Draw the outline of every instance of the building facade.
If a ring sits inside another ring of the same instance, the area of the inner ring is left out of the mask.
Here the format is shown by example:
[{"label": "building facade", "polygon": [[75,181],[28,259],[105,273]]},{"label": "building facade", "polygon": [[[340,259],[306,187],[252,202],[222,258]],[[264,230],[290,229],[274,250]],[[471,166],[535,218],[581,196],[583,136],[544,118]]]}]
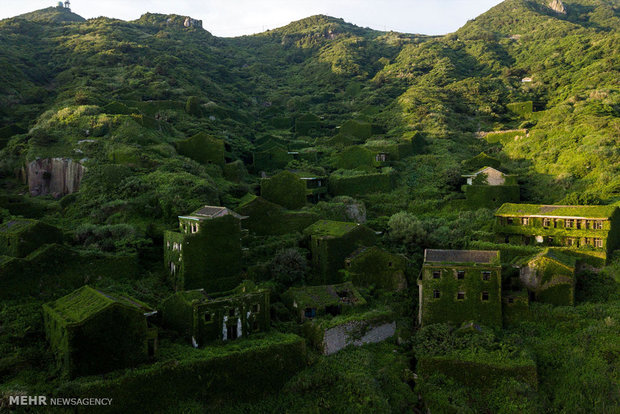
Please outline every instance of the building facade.
[{"label": "building facade", "polygon": [[425,249],[424,262],[418,281],[419,295],[419,311],[418,320],[421,325],[436,323],[447,323],[459,325],[467,321],[473,321],[492,326],[502,326],[501,285],[501,268],[499,251],[455,250],[437,250]]},{"label": "building facade", "polygon": [[533,245],[564,247],[604,259],[616,249],[620,248],[620,209],[616,206],[578,206],[517,204],[507,203],[500,207],[496,213],[496,232],[498,236],[498,242]]}]

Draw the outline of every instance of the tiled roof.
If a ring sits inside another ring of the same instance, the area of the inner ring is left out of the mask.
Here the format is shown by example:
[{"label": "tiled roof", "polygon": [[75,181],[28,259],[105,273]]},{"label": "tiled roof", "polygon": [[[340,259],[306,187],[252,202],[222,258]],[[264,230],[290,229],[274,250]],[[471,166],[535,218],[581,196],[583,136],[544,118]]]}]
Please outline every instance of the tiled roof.
[{"label": "tiled roof", "polygon": [[425,263],[469,263],[490,264],[498,262],[499,258],[499,251],[467,250],[445,250],[425,249]]}]

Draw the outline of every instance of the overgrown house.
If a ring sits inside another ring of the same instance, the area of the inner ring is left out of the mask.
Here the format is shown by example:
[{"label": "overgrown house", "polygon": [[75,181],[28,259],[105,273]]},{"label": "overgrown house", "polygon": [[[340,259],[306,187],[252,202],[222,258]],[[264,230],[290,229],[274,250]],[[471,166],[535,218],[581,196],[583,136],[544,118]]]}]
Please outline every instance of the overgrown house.
[{"label": "overgrown house", "polygon": [[202,289],[178,292],[165,300],[161,305],[162,321],[164,325],[177,331],[189,339],[195,347],[202,346],[207,342],[220,340],[227,341],[247,336],[253,333],[268,330],[270,325],[270,311],[269,290],[258,290],[252,283],[245,283],[232,291],[219,294],[209,295]]},{"label": "overgrown house", "polygon": [[343,312],[343,308],[367,304],[365,300],[351,282],[346,282],[340,284],[315,286],[293,287],[286,291],[283,295],[283,300],[296,316],[299,322],[327,315],[337,316]]},{"label": "overgrown house", "polygon": [[518,202],[520,199],[520,190],[517,184],[517,177],[513,175],[509,175],[491,166],[486,166],[468,174],[462,175],[466,180],[466,184],[462,188],[465,194],[468,204],[472,207],[496,207],[508,202]]},{"label": "overgrown house", "polygon": [[457,250],[438,250],[426,249],[424,255],[424,261],[418,281],[419,293],[419,311],[418,320],[421,325],[436,323],[449,323],[457,325],[467,321],[473,321],[492,326],[502,326],[501,283],[500,251]]},{"label": "overgrown house", "polygon": [[533,244],[544,246],[560,246],[586,254],[605,259],[616,249],[620,248],[620,209],[616,206],[581,206],[518,204],[506,203],[499,208],[496,213],[496,231],[500,242],[522,244],[528,245]]},{"label": "overgrown house", "polygon": [[132,366],[145,362],[155,355],[157,347],[157,328],[151,324],[151,320],[157,312],[145,304],[131,297],[106,293],[87,285],[53,302],[43,305],[43,315],[46,334],[58,364],[62,371],[69,377],[98,374]]},{"label": "overgrown house", "polygon": [[205,206],[186,216],[179,216],[179,231],[165,231],[164,236],[164,261],[175,290],[198,289],[204,289],[209,292],[214,292],[232,289],[240,282],[239,277],[241,270],[241,221],[244,217],[227,208],[218,206]]},{"label": "overgrown house", "polygon": [[357,223],[333,221],[329,220],[320,220],[304,230],[304,234],[308,238],[312,259],[311,263],[314,271],[321,283],[334,283],[342,281],[342,276],[338,271],[344,267],[346,258],[358,248],[364,246],[373,246],[376,240],[376,233],[367,227]]}]

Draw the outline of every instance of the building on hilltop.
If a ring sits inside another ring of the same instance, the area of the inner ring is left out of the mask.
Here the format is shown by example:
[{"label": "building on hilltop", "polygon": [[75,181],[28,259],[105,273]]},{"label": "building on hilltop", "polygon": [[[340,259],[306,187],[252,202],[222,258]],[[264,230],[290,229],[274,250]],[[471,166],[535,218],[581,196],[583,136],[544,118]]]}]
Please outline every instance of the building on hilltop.
[{"label": "building on hilltop", "polygon": [[209,295],[202,289],[178,292],[165,300],[161,305],[162,321],[164,325],[177,331],[192,341],[195,347],[201,346],[210,341],[226,341],[248,336],[256,332],[261,332],[269,330],[270,324],[270,311],[269,290],[258,290],[250,281],[241,285],[232,291],[214,295]]},{"label": "building on hilltop", "polygon": [[165,265],[169,272],[175,290],[197,289],[203,288],[209,292],[231,289],[239,283],[242,251],[241,246],[241,220],[246,218],[225,207],[215,206],[205,206],[186,216],[179,216],[179,231],[165,231],[164,236],[164,259]]},{"label": "building on hilltop", "polygon": [[520,190],[514,175],[508,175],[497,169],[489,166],[485,166],[470,174],[461,175],[467,180],[467,184],[461,188],[465,194],[468,205],[475,208],[488,207],[496,207],[507,202],[517,202],[520,198]]},{"label": "building on hilltop", "polygon": [[315,286],[293,287],[287,290],[283,295],[283,300],[294,313],[299,322],[304,322],[305,320],[327,315],[337,316],[343,312],[343,307],[363,305],[367,303],[350,281],[340,284]]},{"label": "building on hilltop", "polygon": [[418,320],[421,325],[436,323],[449,323],[458,325],[467,321],[473,321],[492,326],[502,326],[501,281],[500,251],[456,250],[438,250],[426,249],[424,255],[424,261],[418,281],[419,293],[419,309]]},{"label": "building on hilltop", "polygon": [[70,377],[99,374],[136,365],[154,357],[157,349],[157,328],[151,324],[151,318],[157,313],[147,305],[131,297],[106,293],[88,286],[83,287],[53,302],[43,305],[44,324],[47,337],[57,361],[64,374]]},{"label": "building on hilltop", "polygon": [[321,220],[304,229],[304,233],[309,243],[309,249],[311,252],[311,261],[312,267],[316,275],[322,283],[336,283],[342,281],[342,276],[338,271],[344,267],[345,259],[358,248],[364,246],[371,246],[375,244],[376,240],[376,233],[367,227],[358,223],[342,222],[326,220]]},{"label": "building on hilltop", "polygon": [[535,244],[543,246],[559,246],[605,260],[614,250],[620,248],[620,209],[616,206],[580,206],[517,204],[507,203],[499,208],[496,213],[496,232],[498,236],[498,243]]}]

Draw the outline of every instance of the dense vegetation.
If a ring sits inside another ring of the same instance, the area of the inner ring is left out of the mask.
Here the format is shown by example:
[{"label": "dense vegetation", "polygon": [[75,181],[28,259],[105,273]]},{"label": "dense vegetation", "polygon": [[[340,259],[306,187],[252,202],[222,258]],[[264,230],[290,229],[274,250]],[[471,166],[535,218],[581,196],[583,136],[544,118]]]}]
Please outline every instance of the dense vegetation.
[{"label": "dense vegetation", "polygon": [[[413,412],[430,406],[450,412],[614,412],[620,404],[620,293],[620,256],[598,273],[586,270],[578,276],[576,307],[531,306],[532,318],[507,329],[461,337],[458,329],[442,325],[418,332],[414,322],[417,309],[416,278],[424,248],[487,248],[492,240],[492,206],[466,204],[460,175],[491,164],[517,177],[523,203],[612,204],[620,202],[620,8],[615,0],[565,0],[567,15],[556,13],[540,0],[507,0],[453,33],[437,37],[373,31],[328,16],[315,16],[253,36],[217,39],[204,29],[183,27],[184,16],[147,14],[132,23],[103,17],[85,20],[65,9],[51,8],[0,21],[0,221],[31,217],[63,229],[65,242],[81,254],[134,255],[137,274],[132,278],[95,277],[88,282],[156,305],[172,291],[162,267],[163,231],[177,227],[177,217],[206,204],[237,208],[259,193],[261,171],[270,176],[286,169],[316,176],[331,175],[337,185],[316,204],[304,206],[305,217],[362,222],[382,234],[380,246],[392,252],[406,254],[410,262],[409,295],[387,295],[371,287],[363,291],[373,305],[392,305],[399,316],[398,341],[346,350],[330,358],[311,354],[310,365],[287,382],[280,393],[250,401],[182,401],[167,412],[201,412],[206,409],[228,412]],[[73,290],[58,285],[35,296],[0,301],[0,398],[12,392],[50,392],[61,385],[43,334],[40,305]],[[301,232],[245,238],[244,276],[272,289],[272,314],[275,330],[299,332],[279,298],[287,288],[311,279]],[[478,358],[486,352],[502,360],[536,361],[539,387],[508,378],[487,394],[440,374],[415,382],[415,361],[440,348],[445,355]],[[30,197],[24,178],[26,162],[50,157],[72,158],[88,168],[78,192],[59,197]],[[373,154],[376,148],[391,148],[389,165],[378,164]],[[272,154],[272,169],[256,162],[259,154]],[[276,213],[293,221],[302,215],[281,209]],[[285,207],[298,208],[298,198]]]}]

